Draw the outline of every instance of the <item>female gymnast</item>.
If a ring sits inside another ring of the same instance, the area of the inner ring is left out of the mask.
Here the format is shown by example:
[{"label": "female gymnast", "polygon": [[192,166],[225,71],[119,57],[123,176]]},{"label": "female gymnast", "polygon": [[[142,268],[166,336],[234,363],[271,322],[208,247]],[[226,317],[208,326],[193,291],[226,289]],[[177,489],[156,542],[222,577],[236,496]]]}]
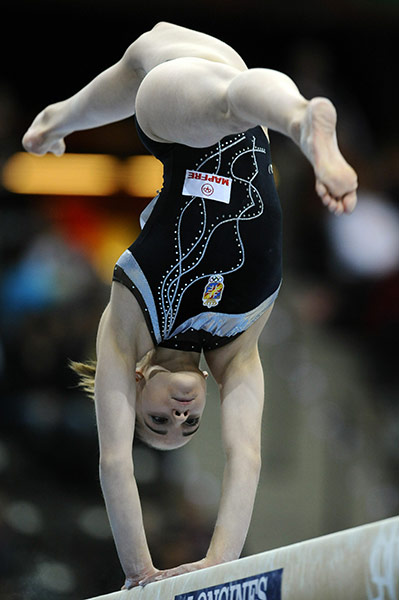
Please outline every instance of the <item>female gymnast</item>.
[{"label": "female gymnast", "polygon": [[[125,576],[124,589],[239,558],[248,531],[260,470],[260,444],[264,389],[263,373],[258,351],[258,338],[270,315],[281,281],[281,210],[274,185],[267,131],[268,127],[292,138],[309,160],[315,172],[317,195],[335,215],[352,212],[356,203],[357,176],[339,152],[335,133],[336,111],[326,98],[305,99],[288,76],[270,69],[248,69],[238,54],[225,43],[202,33],[162,22],[135,40],[120,60],[67,100],[48,106],[37,116],[23,138],[24,149],[35,154],[64,154],[64,138],[74,131],[96,127],[135,115],[136,128],[145,146],[164,163],[164,188],[142,214],[143,232],[116,264],[109,302],[98,326],[96,367],[74,365],[88,387],[93,383],[100,452],[100,480],[115,543]],[[220,391],[222,435],[226,458],[221,497],[215,527],[206,556],[199,561],[163,571],[154,568],[146,540],[138,491],[134,477],[132,444],[135,431],[146,443],[161,449],[177,448],[188,442],[198,430],[205,404],[207,374],[199,369],[201,351]]]}]

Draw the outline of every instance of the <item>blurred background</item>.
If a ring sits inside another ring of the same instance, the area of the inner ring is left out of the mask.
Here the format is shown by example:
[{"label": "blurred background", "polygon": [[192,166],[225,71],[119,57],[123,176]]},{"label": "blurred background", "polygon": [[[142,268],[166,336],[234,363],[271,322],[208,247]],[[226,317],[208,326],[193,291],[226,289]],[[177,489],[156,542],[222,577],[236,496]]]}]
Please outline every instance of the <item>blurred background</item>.
[{"label": "blurred background", "polygon": [[[20,139],[36,114],[48,104],[68,97],[117,60],[136,37],[162,19],[210,33],[233,45],[251,67],[267,66],[290,74],[306,97],[328,95],[338,107],[340,148],[360,175],[359,206],[354,214],[337,219],[324,211],[315,194],[312,170],[297,148],[278,134],[271,134],[273,159],[284,216],[284,284],[269,325],[262,334],[261,349],[266,379],[262,478],[244,556],[398,514],[399,505],[399,424],[398,383],[399,241],[397,101],[394,91],[399,5],[397,0],[278,0],[200,0],[194,5],[180,0],[136,2],[96,0],[14,0],[3,15],[0,82],[0,599],[77,600],[118,590],[124,581],[105,513],[98,478],[98,455],[93,405],[79,390],[66,362],[93,358],[97,322],[108,300],[113,264],[138,234],[138,216],[160,184],[159,166],[146,157],[130,119],[104,128],[73,134],[67,140],[69,157],[32,163],[22,151]],[[200,558],[205,554],[216,516],[223,465],[216,388],[210,383],[205,421],[198,436],[184,449],[170,453],[160,453],[137,444],[134,452],[148,538],[156,566],[164,568]]]}]

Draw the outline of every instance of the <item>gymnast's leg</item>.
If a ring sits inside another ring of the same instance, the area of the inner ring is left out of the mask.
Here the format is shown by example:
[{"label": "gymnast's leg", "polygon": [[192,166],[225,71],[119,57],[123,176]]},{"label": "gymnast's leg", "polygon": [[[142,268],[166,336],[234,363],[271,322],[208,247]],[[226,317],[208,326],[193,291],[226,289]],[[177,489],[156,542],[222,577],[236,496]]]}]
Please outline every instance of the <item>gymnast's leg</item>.
[{"label": "gymnast's leg", "polygon": [[287,76],[279,72],[267,69],[252,69],[240,71],[231,66],[196,58],[181,58],[156,66],[144,79],[137,94],[136,107],[138,122],[149,137],[159,141],[176,142],[196,147],[203,147],[215,143],[224,136],[259,125],[275,130],[287,136],[297,143],[314,168],[316,180],[316,191],[331,211],[339,214],[353,211],[356,201],[357,175],[341,155],[336,138],[336,111],[331,102],[324,98],[315,98],[309,101],[302,96],[293,81]]},{"label": "gymnast's leg", "polygon": [[356,203],[357,175],[344,159],[339,149],[336,134],[336,111],[332,103],[326,98],[315,98],[310,101],[305,100],[294,83],[288,76],[276,71],[265,69],[252,69],[238,75],[230,84],[227,92],[231,111],[250,119],[263,116],[267,119],[266,126],[287,136],[297,143],[314,168],[316,180],[316,191],[330,209],[338,215],[343,211],[352,212]]}]

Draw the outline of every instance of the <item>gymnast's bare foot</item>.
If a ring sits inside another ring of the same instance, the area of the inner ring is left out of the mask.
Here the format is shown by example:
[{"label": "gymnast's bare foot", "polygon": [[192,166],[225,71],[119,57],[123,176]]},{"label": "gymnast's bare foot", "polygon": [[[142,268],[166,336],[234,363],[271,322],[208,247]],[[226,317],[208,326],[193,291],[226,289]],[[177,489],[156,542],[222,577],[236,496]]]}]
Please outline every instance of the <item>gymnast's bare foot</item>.
[{"label": "gymnast's bare foot", "polygon": [[64,134],[58,132],[56,127],[57,119],[56,120],[58,108],[62,103],[49,106],[45,109],[36,117],[23,138],[22,143],[25,150],[33,154],[40,156],[48,153],[52,153],[57,156],[61,156],[65,151]]},{"label": "gymnast's bare foot", "polygon": [[333,105],[328,99],[319,97],[311,100],[307,105],[304,115],[299,124],[299,144],[304,154],[310,161],[314,168],[316,180],[316,191],[329,210],[337,215],[341,215],[343,212],[350,213],[354,210],[357,200],[356,192],[357,186],[357,175],[350,165],[344,159],[339,149],[336,134],[336,122],[337,118],[336,111]]}]

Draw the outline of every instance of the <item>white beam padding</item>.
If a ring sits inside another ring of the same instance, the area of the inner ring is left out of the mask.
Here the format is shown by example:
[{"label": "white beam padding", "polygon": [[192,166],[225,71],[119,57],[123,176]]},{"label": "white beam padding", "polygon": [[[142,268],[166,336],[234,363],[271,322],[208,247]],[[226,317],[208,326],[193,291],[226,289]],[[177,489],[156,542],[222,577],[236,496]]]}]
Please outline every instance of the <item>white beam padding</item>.
[{"label": "white beam padding", "polygon": [[217,566],[170,578],[141,587],[116,592],[91,599],[100,600],[399,600],[399,517],[389,519],[247,557]]}]

